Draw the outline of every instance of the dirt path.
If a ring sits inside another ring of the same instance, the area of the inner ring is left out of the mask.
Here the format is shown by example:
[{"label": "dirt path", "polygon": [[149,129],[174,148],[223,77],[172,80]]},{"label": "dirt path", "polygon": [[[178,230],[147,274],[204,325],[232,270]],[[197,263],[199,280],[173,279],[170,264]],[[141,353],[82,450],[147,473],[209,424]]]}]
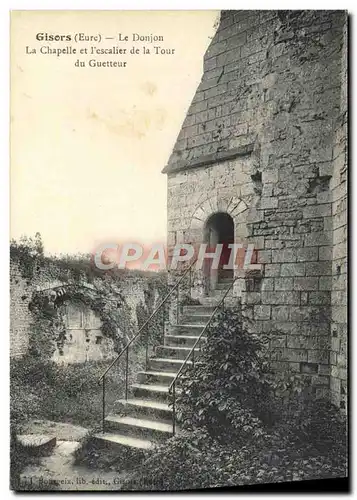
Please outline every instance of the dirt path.
[{"label": "dirt path", "polygon": [[57,443],[50,456],[40,458],[34,463],[27,466],[21,475],[20,491],[31,489],[44,491],[48,490],[105,491],[110,491],[117,490],[123,479],[126,474],[122,473],[101,471],[94,471],[82,466],[74,465],[74,453],[80,444],[80,440],[87,434],[88,430],[82,427],[67,424],[48,421],[32,421],[27,424],[24,430],[27,434],[43,434],[54,435],[57,439]]}]

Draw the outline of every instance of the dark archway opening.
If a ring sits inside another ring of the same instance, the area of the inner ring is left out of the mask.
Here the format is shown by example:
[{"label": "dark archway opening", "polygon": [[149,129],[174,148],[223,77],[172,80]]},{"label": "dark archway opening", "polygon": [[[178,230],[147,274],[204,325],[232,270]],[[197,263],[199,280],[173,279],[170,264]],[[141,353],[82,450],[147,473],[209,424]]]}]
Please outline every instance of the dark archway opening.
[{"label": "dark archway opening", "polygon": [[219,212],[210,216],[206,221],[205,228],[204,241],[208,244],[207,251],[214,252],[216,248],[217,244],[223,244],[220,261],[217,270],[212,269],[212,258],[206,264],[206,275],[210,275],[210,288],[216,288],[217,283],[223,280],[233,280],[233,269],[224,269],[224,266],[228,265],[230,258],[231,250],[228,245],[234,243],[234,222],[232,218],[228,213],[223,212]]}]

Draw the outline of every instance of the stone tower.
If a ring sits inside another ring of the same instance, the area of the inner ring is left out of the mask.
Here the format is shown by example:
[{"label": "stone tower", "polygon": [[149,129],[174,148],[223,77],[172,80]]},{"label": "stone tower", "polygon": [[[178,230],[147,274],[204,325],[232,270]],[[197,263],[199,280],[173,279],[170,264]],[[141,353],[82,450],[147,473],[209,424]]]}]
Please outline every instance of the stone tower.
[{"label": "stone tower", "polygon": [[254,244],[263,271],[253,279],[246,276],[242,300],[257,332],[271,332],[275,370],[299,372],[318,396],[328,394],[341,409],[346,409],[347,357],[347,180],[347,14],[343,11],[222,11],[218,29],[204,57],[204,72],[164,172],[168,177],[168,246],[178,243],[199,243],[207,241],[207,233],[230,238],[237,242]]}]

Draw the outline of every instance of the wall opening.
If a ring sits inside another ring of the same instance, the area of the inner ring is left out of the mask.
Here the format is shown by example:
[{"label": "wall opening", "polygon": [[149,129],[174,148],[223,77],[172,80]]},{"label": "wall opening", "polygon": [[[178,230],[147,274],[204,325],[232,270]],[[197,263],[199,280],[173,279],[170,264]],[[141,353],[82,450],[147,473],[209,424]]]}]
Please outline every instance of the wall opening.
[{"label": "wall opening", "polygon": [[207,243],[207,252],[214,252],[217,244],[223,244],[218,270],[212,269],[212,259],[206,259],[205,266],[205,273],[208,278],[209,288],[214,290],[220,282],[224,280],[233,280],[233,269],[224,269],[224,266],[228,265],[230,258],[231,250],[228,245],[234,243],[234,222],[232,218],[228,213],[223,212],[219,212],[211,215],[207,220],[204,229],[204,242]]}]

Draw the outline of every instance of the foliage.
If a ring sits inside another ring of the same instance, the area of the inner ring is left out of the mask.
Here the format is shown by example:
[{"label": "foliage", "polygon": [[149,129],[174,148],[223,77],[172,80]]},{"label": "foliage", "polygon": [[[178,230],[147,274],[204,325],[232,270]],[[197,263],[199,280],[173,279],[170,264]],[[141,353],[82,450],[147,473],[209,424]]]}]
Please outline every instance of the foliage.
[{"label": "foliage", "polygon": [[17,440],[15,427],[12,425],[10,429],[10,488],[15,491],[25,491],[36,489],[29,484],[25,486],[20,484],[20,480],[21,474],[26,466],[33,465],[38,465],[39,459],[38,457],[31,456],[26,448]]},{"label": "foliage", "polygon": [[51,300],[49,296],[39,293],[34,293],[33,297],[29,305],[29,308],[32,314],[32,321],[29,330],[29,355],[35,358],[50,359],[54,352],[56,347],[61,348],[65,340],[65,328],[63,310],[57,306],[55,302]]},{"label": "foliage", "polygon": [[141,462],[144,454],[140,448],[131,448],[127,447],[113,448],[109,447],[107,448],[96,439],[95,434],[101,429],[95,429],[90,432],[81,442],[80,446],[76,450],[74,455],[75,461],[74,460],[75,465],[81,465],[93,469],[112,470],[120,466],[123,468],[134,467]]},{"label": "foliage", "polygon": [[277,423],[277,427],[281,435],[284,435],[294,448],[304,448],[314,453],[318,453],[329,458],[333,464],[343,464],[347,456],[347,422],[346,417],[342,415],[338,408],[327,399],[321,398],[322,399],[308,400],[304,404],[299,403],[298,408],[294,411],[284,412],[282,417]]},{"label": "foliage", "polygon": [[188,429],[199,427],[205,427],[211,436],[217,436],[224,442],[228,442],[233,439],[237,442],[245,442],[248,437],[253,435],[257,438],[262,432],[262,426],[271,423],[273,417],[270,402],[272,390],[269,381],[269,373],[267,364],[259,354],[261,347],[259,339],[243,328],[239,310],[227,310],[218,314],[207,335],[207,341],[205,345],[199,362],[182,382],[182,392],[177,399],[178,413],[183,426]]},{"label": "foliage", "polygon": [[10,244],[10,254],[11,258],[19,262],[22,274],[27,281],[30,282],[33,276],[35,269],[44,259],[44,249],[40,233],[36,233],[34,238],[22,236],[18,243],[13,239]]},{"label": "foliage", "polygon": [[346,476],[346,420],[328,400],[305,399],[304,384],[294,384],[299,381],[293,374],[286,379],[277,379],[269,369],[269,365],[262,353],[266,351],[269,338],[259,338],[251,334],[243,328],[238,311],[230,310],[220,314],[213,324],[199,361],[195,365],[195,369],[188,370],[182,382],[182,393],[176,400],[183,431],[155,449],[146,453],[145,461],[124,481],[123,490],[170,490],[193,489],[275,482],[341,477]]},{"label": "foliage", "polygon": [[[39,418],[72,423],[84,426],[92,426],[101,422],[102,410],[102,395],[101,388],[98,382],[99,377],[109,365],[110,361],[102,362],[90,362],[73,365],[58,365],[54,362],[35,359],[30,356],[11,361],[10,376],[10,412],[11,422],[18,430],[23,422],[35,418]],[[116,370],[111,370],[106,378],[106,395],[108,408],[124,394],[124,365],[119,364]],[[131,381],[141,366],[142,353],[132,353],[129,360],[130,364],[129,376]]]},{"label": "foliage", "polygon": [[[34,278],[36,273],[43,270],[50,279],[64,283],[59,295],[54,289],[46,292],[35,292],[29,305],[33,320],[30,328],[29,343],[29,350],[31,355],[38,358],[51,359],[56,347],[61,350],[66,339],[66,330],[64,322],[64,305],[69,302],[76,302],[84,304],[95,312],[100,319],[102,324],[101,328],[103,335],[113,339],[115,351],[120,351],[124,346],[129,338],[138,330],[123,292],[121,283],[124,279],[146,276],[148,287],[144,291],[144,302],[137,307],[138,325],[142,324],[151,314],[155,305],[156,291],[161,299],[167,292],[166,273],[141,273],[137,271],[117,270],[121,272],[104,273],[94,266],[90,255],[86,255],[51,257],[45,257],[43,253],[43,246],[40,234],[36,233],[35,238],[22,237],[19,242],[12,240],[10,247],[11,259],[18,262],[22,274],[29,284]],[[158,329],[157,324],[160,318],[154,318],[151,325],[151,334],[155,336]]]},{"label": "foliage", "polygon": [[195,299],[190,296],[186,294],[181,302],[182,307],[183,306],[196,305],[200,305],[200,303],[198,299]]},{"label": "foliage", "polygon": [[154,450],[146,453],[146,458],[132,473],[124,482],[122,486],[122,490],[145,490],[149,491],[162,490],[168,491],[260,484],[286,481],[318,479],[344,476],[345,472],[342,463],[336,466],[329,458],[318,456],[307,456],[291,449],[287,443],[281,440],[281,436],[267,435],[262,436],[257,440],[252,439],[243,445],[229,444],[223,444],[213,438],[203,429],[198,428],[191,431],[186,431],[172,438]]}]

